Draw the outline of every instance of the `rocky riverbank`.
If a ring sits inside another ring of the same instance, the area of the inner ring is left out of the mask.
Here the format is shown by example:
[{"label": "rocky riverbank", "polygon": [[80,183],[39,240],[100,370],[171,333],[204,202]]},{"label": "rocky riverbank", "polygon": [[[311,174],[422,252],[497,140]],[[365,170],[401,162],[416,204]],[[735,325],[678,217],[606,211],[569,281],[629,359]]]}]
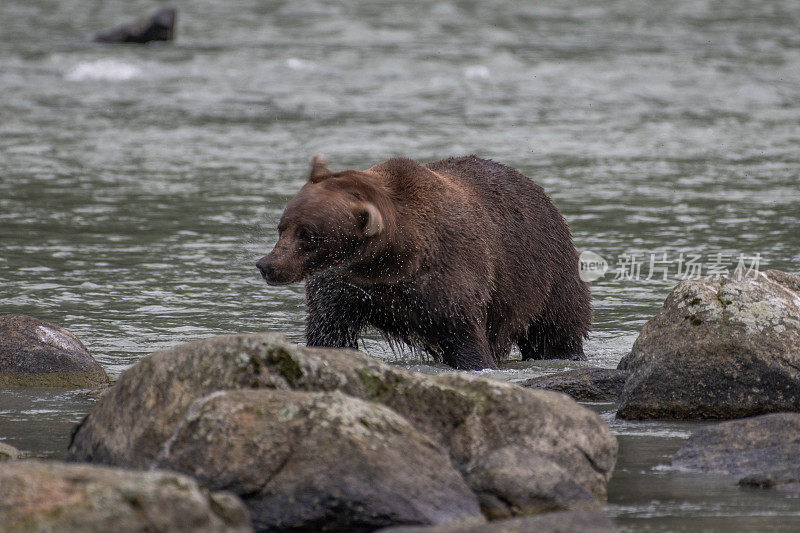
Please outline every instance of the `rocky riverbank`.
[{"label": "rocky riverbank", "polygon": [[[209,531],[290,530],[371,531],[390,527],[398,531],[563,530],[563,524],[590,524],[598,531],[614,530],[600,513],[617,454],[617,441],[597,414],[573,401],[619,402],[618,418],[718,419],[771,411],[800,411],[795,373],[800,364],[800,277],[770,270],[753,279],[703,278],[681,282],[669,295],[661,312],[644,326],[632,352],[614,369],[585,368],[511,384],[471,373],[415,374],[357,352],[296,346],[278,333],[219,336],[148,355],[124,373],[73,431],[67,463],[32,461],[10,446],[0,444],[0,460],[9,461],[4,496],[15,504],[3,510],[7,524],[39,524],[43,527],[91,530],[104,520],[117,520],[123,531],[141,529],[141,510],[161,529],[180,530],[190,524],[205,524]],[[727,422],[699,430],[674,457],[669,468],[693,472],[737,474],[743,487],[800,487],[795,460],[797,413],[782,413]],[[80,382],[73,375],[105,376],[77,338],[55,325],[17,315],[0,318],[4,336],[0,341],[7,387],[33,383],[54,385],[51,375],[71,377],[58,382],[60,387],[105,386],[108,378]]]},{"label": "rocky riverbank", "polygon": [[191,474],[212,490],[230,490],[240,495],[249,507],[256,529],[283,530],[332,524],[355,531],[399,524],[420,525],[507,517],[555,510],[598,508],[615,463],[617,444],[605,423],[597,415],[561,394],[535,390],[463,373],[428,376],[408,372],[354,351],[306,348],[290,344],[281,334],[219,336],[150,355],[126,372],[77,428],[69,452],[69,459],[142,469],[161,468]]},{"label": "rocky riverbank", "polygon": [[[431,376],[409,372],[354,351],[307,348],[292,344],[280,333],[215,337],[149,355],[125,372],[74,430],[66,462],[19,460],[20,452],[4,444],[0,455],[14,464],[8,471],[7,500],[15,502],[7,511],[7,523],[17,530],[25,524],[68,530],[95,530],[108,519],[119,523],[122,531],[146,529],[135,517],[144,517],[158,530],[183,530],[202,523],[209,531],[262,530],[370,531],[389,526],[470,527],[493,520],[558,511],[600,509],[616,458],[617,442],[601,418],[560,393],[533,390],[463,372]],[[106,386],[108,380],[80,381],[73,376],[99,367],[83,345],[66,329],[28,317],[16,315],[5,318],[4,360],[16,387],[43,373],[49,378],[35,382],[65,388]],[[161,486],[177,486],[182,490],[161,494]],[[71,377],[56,383],[49,374]],[[65,497],[46,498],[53,491]]]}]

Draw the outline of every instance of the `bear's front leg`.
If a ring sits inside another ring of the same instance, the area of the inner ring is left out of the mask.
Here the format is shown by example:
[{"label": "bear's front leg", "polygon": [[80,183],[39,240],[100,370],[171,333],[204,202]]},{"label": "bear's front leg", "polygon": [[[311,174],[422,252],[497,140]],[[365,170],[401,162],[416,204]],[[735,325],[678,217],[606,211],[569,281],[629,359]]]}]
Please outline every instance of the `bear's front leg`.
[{"label": "bear's front leg", "polygon": [[307,316],[306,321],[306,340],[308,346],[344,348],[358,349],[358,340],[366,322],[362,290],[347,282],[334,273],[323,273],[309,279],[306,285]]},{"label": "bear's front leg", "polygon": [[497,366],[491,354],[485,334],[478,332],[461,332],[439,343],[444,363],[456,369],[466,370],[496,369]]}]

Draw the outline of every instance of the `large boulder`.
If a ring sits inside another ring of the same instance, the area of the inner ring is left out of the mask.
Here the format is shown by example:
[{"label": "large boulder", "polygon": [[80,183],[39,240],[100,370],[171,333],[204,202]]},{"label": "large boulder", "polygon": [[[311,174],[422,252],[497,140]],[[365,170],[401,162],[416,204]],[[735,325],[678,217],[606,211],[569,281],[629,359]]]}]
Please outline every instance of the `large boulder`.
[{"label": "large boulder", "polygon": [[237,497],[228,493],[211,493],[199,487],[196,481],[181,474],[157,472],[136,472],[98,466],[26,460],[4,463],[0,471],[0,528],[5,532],[55,531],[62,532],[106,532],[112,530],[119,533],[149,531],[172,532],[251,532],[247,509]]},{"label": "large boulder", "polygon": [[631,372],[621,395],[618,416],[627,419],[717,419],[736,418],[772,412],[800,410],[800,276],[769,269],[754,278],[708,277],[690,279],[680,282],[667,298],[661,312],[645,324],[629,355],[621,361],[619,368]]},{"label": "large boulder", "polygon": [[25,315],[13,314],[0,316],[0,388],[38,387],[71,389],[94,388],[106,385],[109,381],[107,374],[76,336],[60,326]]},{"label": "large boulder", "polygon": [[674,455],[671,463],[672,467],[683,470],[744,476],[739,483],[756,486],[768,487],[780,484],[800,483],[800,413],[777,413],[716,424],[696,431],[682,448]]},{"label": "large boulder", "polygon": [[612,521],[600,511],[565,511],[548,513],[541,515],[500,520],[484,524],[458,524],[422,527],[400,526],[382,529],[377,533],[534,533],[613,533],[617,530]]},{"label": "large boulder", "polygon": [[625,370],[590,367],[536,377],[519,382],[521,386],[538,389],[553,390],[567,394],[577,401],[588,402],[617,402],[629,373]]},{"label": "large boulder", "polygon": [[259,530],[288,530],[369,531],[392,524],[436,524],[480,518],[480,509],[476,498],[441,448],[390,409],[336,392],[308,392],[262,389],[213,392],[195,400],[154,463],[156,467],[190,473],[207,486],[241,494],[251,511],[253,523]]},{"label": "large boulder", "polygon": [[176,17],[176,10],[172,8],[162,8],[153,14],[133,22],[121,25],[105,32],[96,35],[92,41],[106,43],[135,43],[142,44],[154,41],[172,41],[174,37],[174,29]]},{"label": "large boulder", "polygon": [[[102,398],[76,430],[68,452],[72,460],[97,462],[145,469],[162,464],[163,451],[192,414],[190,407],[195,400],[220,390],[273,389],[281,391],[338,392],[389,408],[449,454],[450,460],[476,492],[484,509],[493,516],[539,512],[545,508],[583,508],[603,497],[616,460],[617,441],[600,417],[562,394],[528,389],[471,374],[457,373],[429,376],[408,372],[355,351],[301,347],[291,344],[280,334],[218,336],[149,355],[121,376],[116,385]],[[496,458],[507,452],[518,461],[519,469],[508,469]],[[170,464],[170,467],[196,475],[201,474],[190,464]],[[321,475],[328,469],[337,472],[336,465],[319,464]],[[577,498],[568,499],[567,483]]]}]

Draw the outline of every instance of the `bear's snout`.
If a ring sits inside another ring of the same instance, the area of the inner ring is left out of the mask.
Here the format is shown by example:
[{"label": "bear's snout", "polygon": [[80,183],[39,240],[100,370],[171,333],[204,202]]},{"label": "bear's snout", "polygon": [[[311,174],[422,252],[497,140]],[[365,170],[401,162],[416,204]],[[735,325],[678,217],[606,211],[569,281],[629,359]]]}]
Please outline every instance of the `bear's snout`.
[{"label": "bear's snout", "polygon": [[301,281],[304,277],[302,271],[297,268],[293,263],[275,257],[273,252],[262,258],[255,264],[267,284],[272,285],[282,285]]},{"label": "bear's snout", "polygon": [[267,255],[259,260],[256,264],[256,267],[260,270],[262,276],[267,283],[275,283],[275,271],[274,267]]}]

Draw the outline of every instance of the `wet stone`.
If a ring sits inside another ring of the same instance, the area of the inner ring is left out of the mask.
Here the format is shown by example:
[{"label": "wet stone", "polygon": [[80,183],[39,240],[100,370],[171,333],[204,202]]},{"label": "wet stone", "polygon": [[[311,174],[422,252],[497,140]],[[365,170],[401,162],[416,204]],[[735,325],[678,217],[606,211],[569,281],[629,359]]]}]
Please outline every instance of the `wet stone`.
[{"label": "wet stone", "polygon": [[45,388],[72,389],[94,388],[106,385],[110,380],[101,365],[95,360],[77,337],[67,330],[57,325],[25,315],[12,314],[0,316],[0,388],[40,387]]},{"label": "wet stone", "polygon": [[599,368],[592,367],[572,370],[565,372],[536,377],[520,382],[519,385],[531,388],[550,390],[567,394],[577,401],[588,402],[617,402],[629,374],[627,370]]}]

